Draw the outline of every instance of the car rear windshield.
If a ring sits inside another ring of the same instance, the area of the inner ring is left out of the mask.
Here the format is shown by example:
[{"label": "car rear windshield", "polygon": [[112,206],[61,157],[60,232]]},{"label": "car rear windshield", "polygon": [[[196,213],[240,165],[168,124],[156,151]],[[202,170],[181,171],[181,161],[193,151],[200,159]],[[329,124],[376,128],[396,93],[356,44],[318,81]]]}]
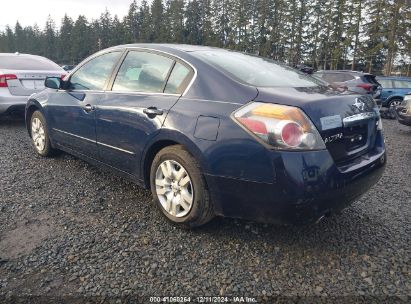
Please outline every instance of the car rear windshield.
[{"label": "car rear windshield", "polygon": [[2,55],[4,56],[0,56],[0,69],[19,70],[60,70],[61,68],[55,63],[43,57],[28,56],[20,55],[14,55],[6,56]]},{"label": "car rear windshield", "polygon": [[232,51],[198,51],[190,54],[222,70],[230,76],[245,83],[259,87],[313,87],[325,84],[323,82],[287,66],[271,60],[259,57]]}]

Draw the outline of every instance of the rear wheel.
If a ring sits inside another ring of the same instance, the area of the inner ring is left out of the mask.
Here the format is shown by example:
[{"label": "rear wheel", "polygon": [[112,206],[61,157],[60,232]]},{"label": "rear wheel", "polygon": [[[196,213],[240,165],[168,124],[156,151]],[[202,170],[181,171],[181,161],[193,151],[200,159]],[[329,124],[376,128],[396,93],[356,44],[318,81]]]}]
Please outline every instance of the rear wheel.
[{"label": "rear wheel", "polygon": [[208,192],[204,178],[201,173],[199,165],[189,152],[179,145],[164,148],[158,153],[152,163],[150,179],[152,193],[155,201],[162,214],[173,223],[186,228],[190,228],[200,226],[206,223],[212,219],[214,215]]},{"label": "rear wheel", "polygon": [[31,117],[30,124],[31,136],[36,152],[40,155],[44,157],[48,157],[54,155],[56,151],[52,148],[47,129],[46,121],[43,114],[39,111],[35,111]]}]

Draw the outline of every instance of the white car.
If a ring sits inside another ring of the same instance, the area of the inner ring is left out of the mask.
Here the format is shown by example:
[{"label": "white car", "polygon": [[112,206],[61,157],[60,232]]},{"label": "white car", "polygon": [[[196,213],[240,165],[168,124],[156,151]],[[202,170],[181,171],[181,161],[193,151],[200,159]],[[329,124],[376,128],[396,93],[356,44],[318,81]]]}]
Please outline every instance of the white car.
[{"label": "white car", "polygon": [[47,76],[56,77],[61,77],[67,73],[58,65],[49,59],[39,56],[15,53],[0,53],[0,114],[16,111],[23,110],[30,95],[44,89],[44,82]]}]

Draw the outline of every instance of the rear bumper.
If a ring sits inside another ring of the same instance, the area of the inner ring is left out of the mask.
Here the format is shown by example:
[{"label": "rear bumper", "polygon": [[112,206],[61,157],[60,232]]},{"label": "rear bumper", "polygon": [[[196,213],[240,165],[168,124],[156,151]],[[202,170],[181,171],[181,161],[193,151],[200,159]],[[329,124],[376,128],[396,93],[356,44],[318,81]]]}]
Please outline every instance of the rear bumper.
[{"label": "rear bumper", "polygon": [[30,96],[9,96],[5,97],[0,95],[0,114],[2,114],[8,112],[12,110],[24,111],[25,106],[29,97]]},{"label": "rear bumper", "polygon": [[383,173],[386,161],[385,150],[383,145],[380,149],[358,158],[352,166],[344,168],[338,168],[335,164],[328,151],[304,152],[300,153],[283,152],[280,158],[272,158],[273,169],[275,173],[275,180],[271,183],[261,183],[218,176],[206,175],[216,209],[216,213],[223,216],[281,224],[302,225],[316,222],[323,216],[338,212],[348,206],[356,199],[369,190],[380,178]]}]

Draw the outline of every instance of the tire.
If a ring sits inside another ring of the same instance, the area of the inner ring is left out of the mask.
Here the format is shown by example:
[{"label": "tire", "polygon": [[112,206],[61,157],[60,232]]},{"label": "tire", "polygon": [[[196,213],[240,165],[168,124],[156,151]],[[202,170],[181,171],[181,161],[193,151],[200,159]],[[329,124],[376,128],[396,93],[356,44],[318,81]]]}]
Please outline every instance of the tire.
[{"label": "tire", "polygon": [[46,121],[44,116],[41,112],[37,110],[32,115],[30,119],[30,132],[34,148],[37,153],[38,154],[43,157],[50,157],[56,154],[57,150],[53,149],[50,141]]},{"label": "tire", "polygon": [[400,98],[394,98],[392,99],[391,99],[388,105],[388,108],[396,108],[396,106],[397,106],[404,100]]},{"label": "tire", "polygon": [[211,220],[214,216],[212,204],[205,180],[201,172],[199,164],[189,152],[180,145],[174,145],[162,149],[155,157],[152,163],[150,174],[150,181],[151,189],[154,201],[161,212],[170,222],[182,228],[194,228],[205,224]]}]

